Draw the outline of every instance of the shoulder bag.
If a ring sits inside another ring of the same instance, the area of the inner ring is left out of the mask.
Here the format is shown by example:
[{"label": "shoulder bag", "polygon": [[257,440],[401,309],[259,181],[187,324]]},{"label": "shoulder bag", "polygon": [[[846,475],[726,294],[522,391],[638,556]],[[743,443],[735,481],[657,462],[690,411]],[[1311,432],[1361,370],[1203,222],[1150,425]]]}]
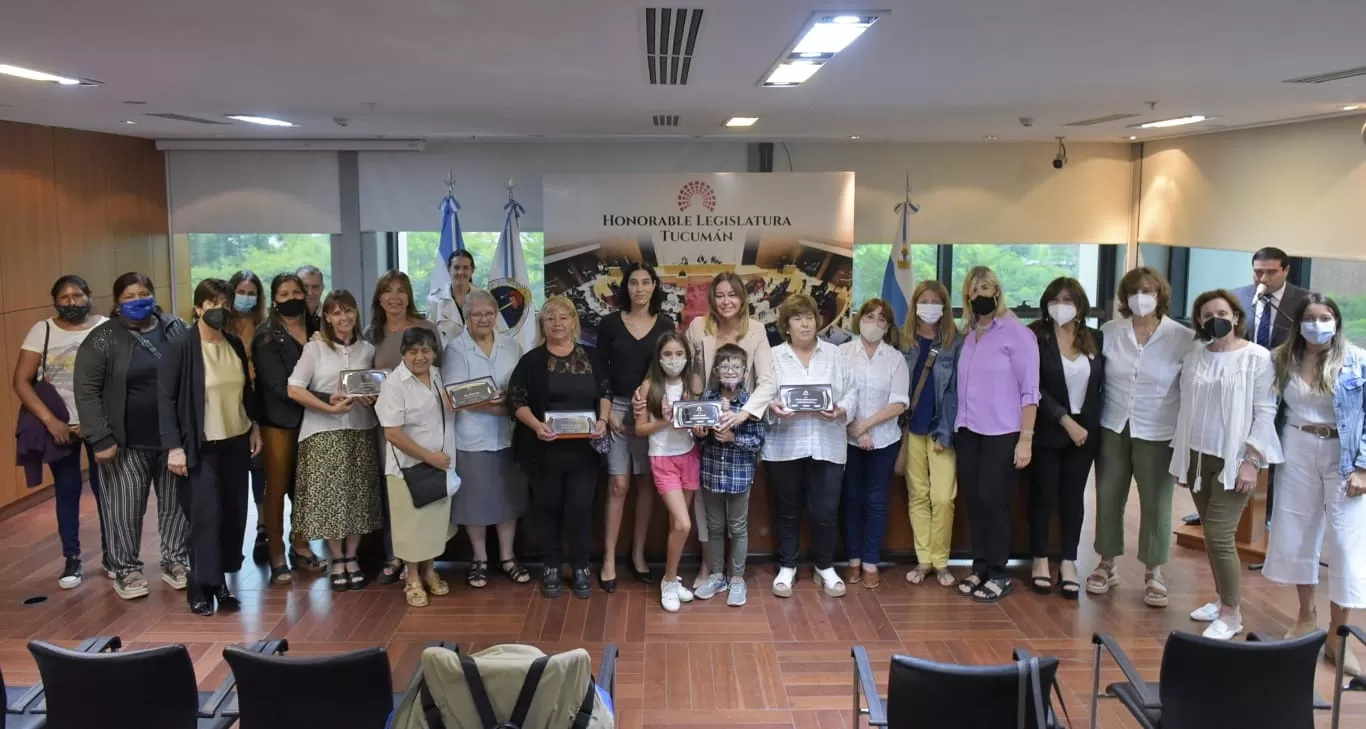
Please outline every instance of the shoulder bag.
[{"label": "shoulder bag", "polygon": [[[409,492],[415,508],[420,509],[447,496],[447,472],[424,462],[419,462],[412,466],[399,468]],[[442,422],[443,448],[445,443],[446,421],[443,402],[438,394],[437,399]],[[395,454],[396,463],[399,461],[396,448],[390,443],[390,448]]]}]

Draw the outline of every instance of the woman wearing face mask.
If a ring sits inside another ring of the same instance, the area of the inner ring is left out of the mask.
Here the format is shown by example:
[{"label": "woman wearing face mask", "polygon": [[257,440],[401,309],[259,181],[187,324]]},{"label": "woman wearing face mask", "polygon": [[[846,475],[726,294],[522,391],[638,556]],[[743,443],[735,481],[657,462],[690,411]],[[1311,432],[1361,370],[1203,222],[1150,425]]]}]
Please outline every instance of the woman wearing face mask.
[{"label": "woman wearing face mask", "polygon": [[[252,344],[256,329],[264,320],[266,299],[264,286],[259,277],[252,271],[244,269],[235,273],[227,282],[235,294],[229,312],[229,323],[226,330],[236,335],[243,344],[250,362],[252,355]],[[259,565],[266,564],[269,558],[269,541],[265,524],[265,499],[266,479],[263,459],[258,455],[251,464],[250,475],[253,501],[257,512],[256,536],[253,551],[253,561]],[[252,374],[254,383],[254,368]]]},{"label": "woman wearing face mask", "polygon": [[1030,547],[1034,560],[1031,586],[1036,593],[1049,594],[1053,583],[1048,558],[1053,517],[1056,511],[1060,526],[1060,550],[1059,583],[1063,598],[1077,600],[1081,590],[1076,563],[1084,513],[1084,495],[1097,448],[1102,383],[1104,376],[1104,360],[1098,357],[1103,347],[1102,334],[1084,323],[1089,313],[1089,301],[1080,282],[1063,276],[1050,283],[1040,299],[1041,319],[1030,325],[1038,340],[1040,360],[1040,415],[1037,424],[1029,487],[1029,521]]},{"label": "woman wearing face mask", "polygon": [[256,407],[250,388],[249,364],[241,341],[226,331],[232,289],[222,279],[205,279],[194,290],[195,324],[188,333],[169,342],[158,371],[159,418],[169,471],[180,477],[177,487],[190,517],[191,563],[187,596],[191,611],[200,616],[212,615],[216,610],[234,610],[241,605],[225,584],[225,574],[240,570],[242,542],[245,530],[249,459],[261,450],[261,437],[254,418]]},{"label": "woman wearing face mask", "polygon": [[914,316],[906,321],[902,336],[910,392],[906,434],[894,471],[905,476],[908,493],[908,510],[914,536],[918,565],[905,575],[908,582],[919,585],[933,572],[942,586],[950,588],[957,580],[948,568],[957,485],[952,437],[957,411],[956,374],[957,358],[962,339],[951,316],[944,316],[949,294],[939,281],[927,280],[918,284],[912,295]]},{"label": "woman wearing face mask", "polygon": [[[255,368],[257,394],[260,398],[263,447],[262,456],[266,471],[265,521],[268,537],[272,584],[285,584],[291,582],[290,566],[286,562],[284,543],[284,500],[287,493],[293,496],[299,433],[305,409],[288,396],[289,380],[313,331],[310,327],[304,285],[294,273],[281,273],[272,280],[270,317],[257,329],[253,342],[251,360]],[[289,562],[297,569],[320,571],[325,565],[313,554],[309,543],[291,530]]]},{"label": "woman wearing face mask", "polygon": [[1140,512],[1137,556],[1145,567],[1143,603],[1160,609],[1168,605],[1168,592],[1160,569],[1170,559],[1173,481],[1166,467],[1171,461],[1171,441],[1176,429],[1180,393],[1179,382],[1184,357],[1192,348],[1191,331],[1168,317],[1171,288],[1161,273],[1147,266],[1128,271],[1118,283],[1118,318],[1102,326],[1104,368],[1095,489],[1096,508],[1094,549],[1101,559],[1086,581],[1086,591],[1094,595],[1106,594],[1119,583],[1114,561],[1125,552],[1125,512],[1132,482],[1137,484]]},{"label": "woman wearing face mask", "polygon": [[1030,465],[1039,390],[1039,350],[1036,337],[1008,310],[997,274],[983,265],[971,269],[964,278],[963,299],[966,335],[958,358],[956,431],[954,438],[958,481],[965,492],[974,557],[972,571],[958,586],[959,592],[983,603],[996,603],[1011,594],[1012,584],[1006,568],[1009,553],[1012,497],[1018,486],[1018,471]]},{"label": "woman wearing face mask", "polygon": [[[1285,404],[1286,420],[1282,433],[1286,463],[1277,470],[1271,534],[1263,573],[1269,580],[1298,587],[1299,615],[1286,637],[1293,638],[1318,630],[1315,597],[1325,525],[1329,539],[1327,562],[1335,573],[1329,589],[1330,607],[1329,635],[1334,637],[1339,626],[1350,623],[1351,610],[1366,608],[1366,435],[1363,431],[1363,412],[1366,408],[1366,351],[1347,342],[1338,305],[1329,297],[1310,292],[1302,311],[1298,335],[1272,352],[1277,388]],[[1361,675],[1360,664],[1351,652],[1336,656],[1337,640],[1329,638],[1326,655],[1350,676]]]},{"label": "woman wearing face mask", "polygon": [[847,457],[843,482],[843,497],[845,550],[849,562],[844,578],[847,584],[862,583],[866,588],[875,589],[880,585],[880,551],[886,528],[887,489],[901,445],[901,432],[896,420],[909,404],[909,377],[905,359],[896,348],[895,316],[889,303],[874,297],[860,308],[854,327],[858,338],[839,346],[856,383],[858,399],[847,433]]},{"label": "woman wearing face mask", "polygon": [[80,417],[82,439],[91,445],[100,482],[100,510],[105,516],[106,574],[114,580],[113,590],[123,599],[134,599],[150,594],[140,557],[144,516],[150,491],[155,483],[162,580],[174,589],[185,590],[187,578],[189,523],[162,447],[158,399],[158,369],[169,342],[186,331],[180,318],[161,312],[156,305],[152,281],[143,274],[132,272],[120,276],[113,284],[115,307],[110,319],[96,327],[78,349],[73,380],[75,404]]},{"label": "woman wearing face mask", "polygon": [[1170,470],[1179,487],[1189,488],[1198,511],[1218,598],[1190,613],[1193,620],[1210,623],[1202,635],[1217,640],[1229,640],[1243,629],[1240,611],[1240,575],[1242,568],[1233,538],[1242,513],[1256,487],[1260,471],[1284,459],[1275,429],[1276,404],[1273,368],[1268,350],[1242,338],[1246,329],[1246,316],[1236,296],[1221,289],[1201,293],[1192,304],[1200,339],[1207,344],[1188,353],[1182,364],[1179,411]]},{"label": "woman wearing face mask", "polygon": [[72,589],[81,584],[83,573],[79,532],[79,513],[82,481],[80,451],[83,444],[90,463],[90,487],[96,501],[101,530],[101,550],[107,572],[109,568],[102,510],[98,510],[100,483],[93,450],[82,442],[80,420],[74,393],[74,374],[78,350],[87,337],[106,317],[93,313],[88,284],[78,276],[68,275],[60,278],[52,285],[51,294],[56,316],[39,321],[30,329],[21,346],[12,381],[12,387],[24,410],[32,416],[32,429],[43,448],[34,451],[36,459],[25,459],[29,486],[38,486],[47,442],[66,455],[47,462],[52,474],[58,529],[65,563],[58,582],[60,589]]}]

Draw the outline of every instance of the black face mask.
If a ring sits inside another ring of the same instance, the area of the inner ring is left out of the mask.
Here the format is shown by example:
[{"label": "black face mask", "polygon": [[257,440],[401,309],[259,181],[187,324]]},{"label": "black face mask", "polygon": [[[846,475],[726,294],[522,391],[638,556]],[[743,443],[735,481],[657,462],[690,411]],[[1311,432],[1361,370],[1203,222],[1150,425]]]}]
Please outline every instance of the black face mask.
[{"label": "black face mask", "polygon": [[63,305],[59,304],[55,305],[55,309],[59,318],[64,321],[72,323],[79,323],[84,321],[92,310],[92,303],[88,302],[81,305]]},{"label": "black face mask", "polygon": [[220,331],[226,326],[228,319],[228,310],[221,308],[205,310],[201,316],[201,320],[212,329]]},{"label": "black face mask", "polygon": [[1230,320],[1218,317],[1214,317],[1205,321],[1201,327],[1201,333],[1204,338],[1212,341],[1220,339],[1226,336],[1232,332],[1234,327]]},{"label": "black face mask", "polygon": [[993,313],[996,309],[996,301],[994,297],[982,296],[976,296],[971,301],[971,307],[974,314],[980,316],[984,316]]},{"label": "black face mask", "polygon": [[291,299],[286,301],[277,303],[275,308],[279,315],[290,318],[300,316],[306,313],[307,309],[307,303],[305,299]]}]

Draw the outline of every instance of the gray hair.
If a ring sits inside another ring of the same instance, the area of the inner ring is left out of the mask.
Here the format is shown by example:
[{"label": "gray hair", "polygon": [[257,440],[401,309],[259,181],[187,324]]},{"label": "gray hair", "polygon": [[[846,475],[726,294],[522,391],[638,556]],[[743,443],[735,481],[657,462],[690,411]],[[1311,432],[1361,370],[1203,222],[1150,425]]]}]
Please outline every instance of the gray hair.
[{"label": "gray hair", "polygon": [[497,299],[487,290],[478,288],[471,288],[464,299],[463,305],[463,310],[467,311],[477,303],[486,303],[492,306],[496,314],[498,307]]},{"label": "gray hair", "polygon": [[295,275],[299,277],[317,275],[321,277],[324,275],[318,267],[311,265],[303,265],[296,270]]}]

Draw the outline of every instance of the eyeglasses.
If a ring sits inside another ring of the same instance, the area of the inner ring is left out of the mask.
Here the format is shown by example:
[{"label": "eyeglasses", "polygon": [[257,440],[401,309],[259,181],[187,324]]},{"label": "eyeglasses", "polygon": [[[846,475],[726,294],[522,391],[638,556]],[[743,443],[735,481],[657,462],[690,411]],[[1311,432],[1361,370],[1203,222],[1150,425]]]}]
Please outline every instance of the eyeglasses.
[{"label": "eyeglasses", "polygon": [[742,374],[745,370],[745,366],[735,365],[719,365],[715,368],[718,374]]}]

